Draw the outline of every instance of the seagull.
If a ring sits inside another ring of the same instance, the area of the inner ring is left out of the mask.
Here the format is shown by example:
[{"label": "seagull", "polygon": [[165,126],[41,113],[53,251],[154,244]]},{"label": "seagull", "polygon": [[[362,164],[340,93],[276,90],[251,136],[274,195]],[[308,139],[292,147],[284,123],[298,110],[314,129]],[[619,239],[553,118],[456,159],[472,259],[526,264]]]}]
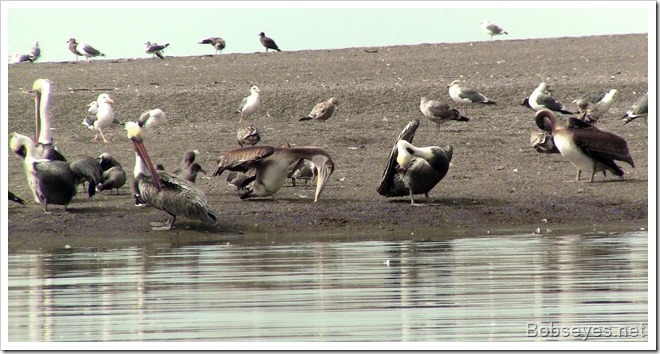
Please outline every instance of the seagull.
[{"label": "seagull", "polygon": [[572,101],[572,103],[576,104],[578,108],[578,113],[583,114],[586,112],[587,108],[603,99],[605,96],[605,92],[589,92]]},{"label": "seagull", "polygon": [[258,86],[255,85],[250,88],[251,95],[243,98],[236,113],[240,113],[241,115],[239,122],[242,122],[242,119],[247,117],[256,112],[259,108],[261,104],[260,95],[260,90]]},{"label": "seagull", "polygon": [[299,119],[299,121],[314,120],[318,120],[324,122],[332,116],[337,109],[339,102],[336,98],[332,97],[327,100],[323,102],[316,104],[310,113],[306,116]]},{"label": "seagull", "polygon": [[[94,130],[94,123],[97,119],[96,117],[98,110],[99,105],[96,100],[91,102],[87,105],[88,109],[88,116],[83,120],[83,124],[89,128],[90,130]],[[126,124],[115,116],[112,123],[118,125],[123,126]]]},{"label": "seagull", "polygon": [[226,46],[225,40],[219,37],[210,37],[208,38],[203,40],[197,43],[202,44],[211,44],[215,49],[217,54],[223,50]]},{"label": "seagull", "polygon": [[615,100],[618,90],[612,88],[603,98],[592,105],[585,110],[582,120],[587,122],[593,124],[597,123],[600,118],[611,108]]},{"label": "seagull", "polygon": [[624,120],[624,125],[630,122],[639,117],[647,117],[648,113],[648,93],[638,99],[622,118],[619,119]]},{"label": "seagull", "polygon": [[502,28],[486,19],[481,22],[481,26],[483,30],[486,34],[490,35],[492,41],[493,36],[505,34],[508,34],[508,32],[504,31]]},{"label": "seagull", "polygon": [[164,59],[163,53],[163,50],[169,46],[169,43],[168,43],[164,45],[160,45],[156,43],[147,42],[144,44],[145,52],[145,53],[150,54],[152,54],[152,58],[156,56],[157,56],[162,59]]},{"label": "seagull", "polygon": [[28,54],[22,54],[14,53],[12,57],[12,63],[14,64],[26,62],[32,62],[32,59],[30,55]]},{"label": "seagull", "polygon": [[103,134],[102,130],[108,127],[113,124],[114,118],[114,113],[113,106],[114,102],[107,93],[101,93],[97,99],[98,107],[96,115],[96,118],[91,125],[87,124],[90,129],[96,129],[98,132],[92,140],[93,142],[97,142],[99,133],[106,144],[108,141]]},{"label": "seagull", "polygon": [[78,44],[75,38],[70,38],[67,42],[69,51],[71,51],[75,56],[76,54],[76,61],[78,61],[78,57],[81,56],[83,56],[83,54],[79,52],[77,48]]},{"label": "seagull", "polygon": [[41,51],[39,46],[39,42],[37,41],[35,41],[35,43],[29,54],[30,57],[32,62],[34,62],[40,58]]},{"label": "seagull", "polygon": [[[105,56],[105,54],[96,49],[90,45],[85,43],[80,44],[76,43],[75,38],[70,38],[68,44],[69,42],[69,48],[76,56],[76,60],[78,55],[84,56],[87,60],[90,58],[98,56]],[[75,51],[71,49],[73,44],[75,44],[74,49],[76,49]]]},{"label": "seagull", "polygon": [[430,100],[426,97],[421,97],[420,104],[420,110],[430,121],[436,124],[436,131],[439,131],[440,124],[451,120],[464,121],[469,121],[469,118],[460,114],[458,110],[450,108],[448,104],[433,100]]},{"label": "seagull", "polygon": [[256,127],[250,125],[247,126],[241,127],[237,130],[237,136],[236,134],[238,144],[242,149],[246,145],[253,146],[258,143],[261,139],[260,135]]},{"label": "seagull", "polygon": [[261,44],[266,48],[267,53],[269,48],[270,49],[277,51],[281,51],[278,47],[274,40],[270,38],[265,36],[264,31],[259,34]]},{"label": "seagull", "polygon": [[165,112],[158,108],[149,110],[142,113],[138,120],[139,126],[143,128],[154,128],[160,126],[166,122],[166,116]]},{"label": "seagull", "polygon": [[464,116],[467,116],[467,108],[468,104],[479,103],[489,105],[495,105],[497,102],[492,101],[482,94],[470,88],[465,88],[460,85],[460,80],[454,80],[448,85],[450,97],[456,102],[464,105]]},{"label": "seagull", "polygon": [[541,82],[538,87],[534,90],[527,100],[528,102],[523,101],[522,105],[527,105],[534,110],[538,112],[543,109],[548,109],[552,111],[559,112],[563,114],[573,114],[573,112],[566,110],[564,106],[552,96],[545,82]]}]

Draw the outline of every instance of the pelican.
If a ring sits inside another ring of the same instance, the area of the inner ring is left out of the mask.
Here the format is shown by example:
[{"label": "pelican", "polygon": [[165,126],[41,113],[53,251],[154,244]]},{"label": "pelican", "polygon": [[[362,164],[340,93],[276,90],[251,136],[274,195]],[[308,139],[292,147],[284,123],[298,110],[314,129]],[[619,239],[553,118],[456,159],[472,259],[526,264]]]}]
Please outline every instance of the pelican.
[{"label": "pelican", "polygon": [[181,173],[189,169],[190,166],[192,165],[196,158],[196,155],[200,152],[197,150],[188,150],[184,155],[184,156],[181,162],[178,167],[175,168],[172,172],[172,173],[176,175]]},{"label": "pelican", "polygon": [[436,124],[436,131],[439,131],[440,124],[451,120],[462,121],[469,121],[469,118],[460,114],[458,110],[450,108],[448,104],[433,100],[430,100],[426,97],[421,97],[420,104],[420,110],[430,121]]},{"label": "pelican", "polygon": [[51,81],[47,79],[37,79],[33,84],[32,90],[35,94],[35,131],[37,143],[34,152],[35,158],[40,159],[67,161],[66,158],[58,151],[54,147],[51,133],[50,120],[50,109]]},{"label": "pelican", "polygon": [[640,97],[626,113],[620,120],[624,120],[624,125],[630,122],[639,117],[647,117],[648,113],[648,94],[643,95],[645,96]]},{"label": "pelican", "polygon": [[608,93],[604,95],[602,99],[599,100],[592,105],[588,107],[584,113],[582,120],[594,124],[598,122],[598,120],[608,112],[612,106],[615,100],[618,90],[612,88]]},{"label": "pelican", "polygon": [[316,120],[324,122],[330,118],[331,118],[334,113],[337,109],[339,102],[335,97],[332,97],[327,100],[319,103],[315,105],[310,113],[306,116],[299,119],[299,121]]},{"label": "pelican", "polygon": [[261,44],[266,48],[266,52],[268,52],[268,48],[276,51],[281,51],[277,45],[274,40],[266,36],[264,32],[260,32],[259,35]]},{"label": "pelican", "polygon": [[253,146],[258,143],[261,139],[260,135],[256,127],[249,125],[250,126],[245,126],[238,129],[236,135],[238,144],[242,149],[246,145]]},{"label": "pelican", "polygon": [[102,183],[96,185],[96,190],[100,192],[106,190],[117,189],[117,194],[119,194],[119,188],[126,184],[127,178],[126,173],[123,169],[122,165],[109,153],[103,153],[99,158],[99,163],[103,171],[102,178]]},{"label": "pelican", "polygon": [[[564,114],[573,114],[573,112],[566,110],[564,106],[557,100],[552,96],[550,92],[546,83],[542,82],[531,94],[528,99],[528,105],[534,110],[538,112],[543,109],[547,109]],[[523,100],[523,106],[525,103]]]},{"label": "pelican", "polygon": [[245,193],[241,194],[241,199],[253,197],[261,197],[274,196],[282,186],[287,178],[289,166],[301,159],[309,159],[319,171],[314,203],[318,201],[319,197],[334,169],[334,164],[330,156],[324,149],[316,147],[293,147],[289,148],[266,146],[254,146],[229,151],[218,160],[218,166],[213,175],[218,176],[225,170],[247,172],[250,177],[254,174],[254,181]]},{"label": "pelican", "polygon": [[382,176],[377,192],[386,197],[393,197],[410,195],[411,205],[417,205],[414,200],[414,194],[424,193],[429,200],[429,192],[448,172],[453,153],[453,147],[449,145],[443,148],[437,146],[421,147],[416,147],[411,144],[420,122],[417,118],[408,124],[399,135],[389,157],[388,162]]},{"label": "pelican", "polygon": [[222,52],[222,51],[226,46],[225,40],[219,37],[210,37],[208,38],[203,40],[197,43],[202,44],[211,44],[214,48],[216,50],[216,54],[218,54],[218,52]]},{"label": "pelican", "polygon": [[41,159],[35,156],[35,146],[33,141],[26,136],[17,133],[13,133],[9,136],[11,150],[23,159],[23,164],[28,184],[33,194],[34,201],[44,206],[44,212],[48,213],[48,204],[63,205],[66,212],[66,207],[70,202],[76,193],[76,176],[67,162],[62,161]]},{"label": "pelican", "polygon": [[260,94],[260,90],[258,86],[255,85],[250,88],[251,95],[243,98],[236,113],[240,113],[241,114],[239,122],[242,122],[242,119],[247,117],[256,112],[259,108],[261,104]]},{"label": "pelican", "polygon": [[448,85],[450,97],[456,102],[464,105],[464,115],[467,116],[467,108],[468,104],[472,104],[479,103],[489,105],[494,105],[497,103],[487,98],[485,95],[484,95],[471,88],[466,88],[461,86],[461,80],[454,80]]},{"label": "pelican", "polygon": [[498,25],[491,23],[488,19],[481,21],[481,26],[483,31],[490,36],[492,42],[493,36],[507,34],[509,33],[500,27]]},{"label": "pelican", "polygon": [[208,205],[207,198],[203,191],[194,184],[165,171],[157,172],[154,167],[148,154],[143,141],[143,129],[135,122],[126,123],[127,136],[133,143],[136,154],[136,160],[134,172],[136,191],[142,201],[148,205],[164,211],[171,216],[166,223],[152,223],[152,230],[169,230],[173,228],[177,216],[182,216],[192,219],[196,219],[213,224],[218,220],[215,214]]},{"label": "pelican", "polygon": [[570,118],[568,127],[563,127],[558,125],[556,117],[553,112],[546,108],[536,113],[535,119],[538,126],[544,126],[546,130],[551,130],[554,142],[561,155],[570,161],[577,169],[576,180],[579,182],[582,171],[591,172],[591,177],[589,182],[593,182],[595,173],[603,170],[604,175],[608,171],[615,175],[622,177],[625,172],[614,162],[617,160],[626,162],[634,168],[634,163],[625,140],[617,135],[603,131],[591,125],[576,118]]},{"label": "pelican", "polygon": [[237,190],[246,190],[247,186],[252,182],[253,182],[255,178],[254,173],[250,176],[242,172],[236,171],[229,171],[227,174],[226,180],[229,184],[233,185],[239,189]]},{"label": "pelican", "polygon": [[18,197],[13,193],[10,190],[8,193],[8,200],[10,200],[23,205],[25,204],[25,201],[22,199]]},{"label": "pelican", "polygon": [[152,58],[154,58],[157,56],[162,59],[164,59],[163,52],[163,50],[169,46],[169,43],[168,43],[164,45],[160,45],[156,43],[152,43],[148,41],[144,44],[145,48],[145,53],[150,54],[152,54]]},{"label": "pelican", "polygon": [[70,163],[70,167],[76,176],[76,185],[88,183],[88,197],[93,197],[96,191],[96,186],[103,181],[103,172],[99,161],[95,158],[87,156],[80,156],[73,159]]}]

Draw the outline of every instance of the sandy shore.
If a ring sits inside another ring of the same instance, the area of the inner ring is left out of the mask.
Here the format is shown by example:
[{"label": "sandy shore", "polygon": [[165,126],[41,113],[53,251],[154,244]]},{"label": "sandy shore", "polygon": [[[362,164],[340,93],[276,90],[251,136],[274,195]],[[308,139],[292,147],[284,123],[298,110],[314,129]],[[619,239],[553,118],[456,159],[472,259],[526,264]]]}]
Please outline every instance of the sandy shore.
[{"label": "sandy shore", "polygon": [[[317,204],[313,202],[315,188],[287,183],[274,198],[240,200],[234,187],[227,184],[224,177],[203,176],[198,182],[219,218],[216,226],[180,218],[175,229],[166,233],[151,231],[149,221],[166,220],[166,214],[153,208],[135,208],[128,183],[118,195],[103,191],[90,199],[80,191],[64,213],[59,205],[46,215],[30,195],[20,159],[10,152],[7,163],[9,190],[27,200],[25,207],[14,203],[8,205],[9,237],[25,246],[39,244],[45,236],[59,240],[94,239],[100,242],[112,238],[147,240],[154,237],[198,237],[211,241],[232,235],[258,235],[275,239],[289,235],[308,235],[301,240],[350,235],[434,235],[481,230],[529,229],[537,226],[557,229],[612,224],[636,229],[648,224],[648,125],[643,119],[624,126],[619,119],[648,88],[646,35],[592,37],[422,45],[330,50],[166,58],[162,60],[131,59],[9,65],[9,132],[34,133],[34,101],[30,89],[35,78],[48,78],[56,85],[51,104],[53,135],[59,150],[67,157],[111,152],[131,175],[134,162],[132,145],[121,127],[110,128],[108,144],[89,142],[94,133],[81,124],[88,104],[101,92],[108,92],[115,102],[115,111],[122,120],[134,120],[145,110],[158,107],[168,113],[168,124],[148,136],[146,144],[153,159],[171,169],[178,165],[186,150],[199,149],[198,161],[208,171],[214,171],[219,155],[238,147],[235,137],[239,117],[234,112],[251,85],[260,85],[263,105],[259,112],[247,120],[262,132],[262,145],[276,145],[285,142],[298,146],[319,146],[329,151],[337,168]],[[530,132],[536,131],[532,111],[519,105],[542,80],[552,84],[555,96],[573,111],[576,107],[571,101],[586,92],[619,89],[617,102],[598,127],[626,138],[636,168],[620,163],[626,174],[624,180],[597,175],[594,183],[575,183],[575,168],[560,155],[540,156],[529,145]],[[423,207],[410,206],[408,197],[385,198],[375,193],[389,153],[400,130],[413,118],[422,119],[414,143],[420,146],[452,144],[455,153],[447,176],[430,192],[430,201]],[[418,110],[421,95],[452,104],[445,85],[457,78],[496,101],[498,105],[471,107],[468,112],[471,122],[449,122],[438,131]],[[317,103],[333,96],[340,100],[340,111],[326,123],[297,121]]]}]

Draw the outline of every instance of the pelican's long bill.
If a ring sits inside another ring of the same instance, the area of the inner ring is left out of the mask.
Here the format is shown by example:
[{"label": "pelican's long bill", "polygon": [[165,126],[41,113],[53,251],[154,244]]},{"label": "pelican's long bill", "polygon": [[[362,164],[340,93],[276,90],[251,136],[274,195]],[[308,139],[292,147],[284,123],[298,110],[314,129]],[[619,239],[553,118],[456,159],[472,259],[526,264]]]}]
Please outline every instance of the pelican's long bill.
[{"label": "pelican's long bill", "polygon": [[158,190],[162,190],[162,185],[159,176],[156,171],[155,167],[154,167],[144,144],[142,140],[142,130],[137,123],[133,122],[128,122],[126,125],[127,135],[134,145],[134,149],[135,151],[143,161],[146,165],[150,173],[154,183]]},{"label": "pelican's long bill", "polygon": [[328,181],[334,170],[334,164],[330,159],[323,161],[319,164],[313,161],[315,164],[318,171],[318,177],[317,185],[314,202],[317,202],[320,195]]}]

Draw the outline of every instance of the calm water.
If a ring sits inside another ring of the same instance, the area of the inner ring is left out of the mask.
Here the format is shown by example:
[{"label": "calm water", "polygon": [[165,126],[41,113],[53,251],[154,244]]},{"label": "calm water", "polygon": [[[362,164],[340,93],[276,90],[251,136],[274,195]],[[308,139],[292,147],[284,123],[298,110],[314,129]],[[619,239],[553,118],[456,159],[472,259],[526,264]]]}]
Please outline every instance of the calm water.
[{"label": "calm water", "polygon": [[584,335],[565,335],[578,326],[598,327],[599,335],[592,332],[588,340],[647,341],[648,301],[647,231],[631,233],[599,233],[576,235],[527,235],[450,238],[437,241],[311,242],[257,246],[244,239],[216,244],[177,243],[115,249],[87,248],[64,248],[48,252],[34,251],[13,252],[8,258],[8,341],[458,341],[533,341],[548,340],[583,341]]}]

